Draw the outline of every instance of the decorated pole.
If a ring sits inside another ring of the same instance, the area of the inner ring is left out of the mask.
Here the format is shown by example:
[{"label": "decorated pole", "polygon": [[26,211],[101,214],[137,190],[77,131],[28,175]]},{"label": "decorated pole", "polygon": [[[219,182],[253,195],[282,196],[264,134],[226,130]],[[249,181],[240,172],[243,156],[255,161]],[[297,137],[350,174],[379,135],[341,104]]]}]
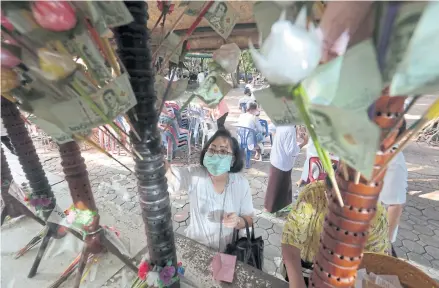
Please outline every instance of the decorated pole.
[{"label": "decorated pole", "polygon": [[[156,97],[154,89],[154,74],[151,53],[148,43],[150,36],[146,23],[148,16],[147,10],[148,4],[144,1],[134,2],[128,1],[124,3],[134,18],[133,22],[127,25],[116,28],[114,32],[118,47],[118,54],[130,77],[130,81],[138,103],[134,108],[138,118],[137,122],[131,119],[142,140],[138,141],[132,134],[131,140],[135,149],[142,155],[143,160],[135,158],[135,171],[137,176],[139,197],[146,232],[150,264],[164,267],[170,260],[173,266],[177,267],[176,251],[172,226],[172,218],[170,202],[165,174],[165,169],[161,146],[161,138],[157,126],[157,120],[158,116],[155,107]],[[178,287],[180,282],[176,282],[173,287]]]},{"label": "decorated pole", "polygon": [[[32,205],[32,200],[40,201],[35,208],[40,211],[43,218],[46,222],[56,204],[56,200],[51,189],[51,187],[41,164],[35,148],[27,130],[24,122],[16,105],[2,97],[1,108],[1,116],[6,130],[25,174],[32,192],[29,198]],[[48,245],[50,238],[55,237],[57,238],[65,235],[58,235],[58,225],[53,223],[47,223],[47,229],[37,255],[30,271],[28,277],[33,277],[36,273],[40,262]]]},{"label": "decorated pole", "polygon": [[103,230],[99,223],[99,215],[93,195],[84,159],[81,155],[80,146],[74,141],[59,145],[59,149],[62,162],[61,163],[73,202],[74,208],[69,211],[72,226],[79,227],[83,235],[84,245],[79,262],[77,275],[75,281],[75,287],[79,287],[86,264],[90,254],[96,254],[101,252],[104,246],[134,271],[137,272],[137,268],[133,264],[127,256],[123,255],[113,243],[106,238]]},{"label": "decorated pole", "polygon": [[337,204],[333,191],[329,195],[329,211],[325,218],[324,229],[322,233],[319,251],[314,261],[314,268],[309,287],[352,287],[355,283],[357,269],[361,262],[366,241],[369,236],[368,232],[371,221],[375,215],[379,196],[382,188],[385,170],[382,174],[382,168],[396,151],[390,149],[395,142],[398,131],[394,129],[389,133],[393,127],[401,125],[401,115],[403,114],[405,97],[399,96],[391,97],[383,95],[375,103],[375,112],[373,120],[382,129],[380,150],[376,153],[373,177],[374,181],[371,183],[365,178],[358,179],[356,170],[349,169],[349,176],[347,181],[344,179],[342,169],[338,169],[336,177],[345,206],[341,207]]},{"label": "decorated pole", "polygon": [[45,227],[45,222],[34,214],[28,208],[9,193],[9,190],[12,183],[13,179],[7,160],[4,154],[3,149],[1,149],[1,196],[4,203],[4,207],[1,213],[1,224],[3,224],[6,217],[9,216],[12,218],[18,217],[22,215],[25,215],[33,219]]}]

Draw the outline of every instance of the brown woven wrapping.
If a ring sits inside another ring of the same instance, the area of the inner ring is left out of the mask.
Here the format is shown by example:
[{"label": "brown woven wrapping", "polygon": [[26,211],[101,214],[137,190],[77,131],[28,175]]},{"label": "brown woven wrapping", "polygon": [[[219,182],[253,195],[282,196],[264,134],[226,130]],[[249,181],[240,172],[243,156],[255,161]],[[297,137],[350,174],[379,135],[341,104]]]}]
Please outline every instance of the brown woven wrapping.
[{"label": "brown woven wrapping", "polygon": [[[314,261],[314,270],[310,280],[309,287],[351,287],[355,284],[356,271],[361,262],[371,220],[375,215],[379,194],[382,188],[385,173],[381,173],[374,184],[361,177],[359,184],[355,184],[355,171],[349,168],[349,181],[345,181],[341,171],[337,171],[336,179],[344,200],[345,206],[341,209],[332,193],[329,196],[329,211],[325,219],[324,229],[321,238],[321,243],[319,251]],[[382,135],[380,151],[376,155],[374,171],[374,176],[391,155],[393,151],[386,152],[394,142],[398,131],[393,132],[387,136],[389,130],[396,124],[400,125],[402,120],[400,116],[403,111],[405,97],[394,97],[382,96],[376,101],[374,122],[382,129]]]},{"label": "brown woven wrapping", "polygon": [[[59,145],[60,154],[62,161],[61,163],[65,176],[75,208],[79,210],[86,210],[97,211],[97,209],[93,195],[84,159],[81,155],[80,146],[74,141]],[[85,242],[89,245],[89,253],[99,253],[102,249],[99,233],[93,234],[96,231],[99,229],[99,215],[96,215],[92,224],[83,228],[87,234],[92,232],[91,236],[85,238]]]}]

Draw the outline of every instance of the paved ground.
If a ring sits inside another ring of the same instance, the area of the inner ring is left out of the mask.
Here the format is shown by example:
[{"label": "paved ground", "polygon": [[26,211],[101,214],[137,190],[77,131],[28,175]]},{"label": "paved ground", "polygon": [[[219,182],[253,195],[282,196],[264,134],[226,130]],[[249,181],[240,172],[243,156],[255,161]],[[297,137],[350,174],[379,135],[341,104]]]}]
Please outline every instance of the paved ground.
[{"label": "paved ground", "polygon": [[[409,170],[409,178],[408,201],[403,214],[395,250],[400,258],[406,259],[423,270],[431,276],[439,280],[439,150],[425,146],[421,144],[412,143],[404,152]],[[138,204],[135,177],[122,167],[107,157],[92,150],[83,152],[95,196],[99,209],[111,210],[115,209],[130,217],[130,229],[143,229],[140,208]],[[251,185],[256,216],[255,227],[257,235],[262,235],[265,241],[265,254],[264,271],[279,276],[280,254],[280,240],[284,220],[262,212],[265,193],[268,177],[269,162],[253,162],[251,169],[246,170],[245,173]],[[178,233],[183,233],[190,222],[188,197],[184,194],[172,199],[172,208],[174,216],[174,230]],[[44,151],[39,147],[40,157],[46,171],[63,176],[57,151]],[[229,104],[231,111],[226,123],[230,127],[240,114],[237,105],[239,93],[236,89],[230,96]],[[292,177],[294,183],[299,178],[305,157],[306,151],[302,150],[297,160]],[[410,111],[409,119],[415,120],[431,99],[427,98]],[[134,164],[131,158],[127,156],[117,158],[133,169]],[[115,190],[101,189],[106,184],[118,182],[120,186]],[[196,150],[191,157],[190,162],[196,164],[198,155]],[[175,164],[187,163],[185,159],[176,159]]]}]

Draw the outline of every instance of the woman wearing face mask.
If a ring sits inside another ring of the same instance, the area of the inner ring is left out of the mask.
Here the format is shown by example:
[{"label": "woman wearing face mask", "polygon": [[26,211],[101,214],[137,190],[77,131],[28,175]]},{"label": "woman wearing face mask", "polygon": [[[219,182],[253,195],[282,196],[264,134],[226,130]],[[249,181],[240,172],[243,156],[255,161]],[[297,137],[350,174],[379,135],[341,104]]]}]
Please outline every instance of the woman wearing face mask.
[{"label": "woman wearing face mask", "polygon": [[175,193],[182,190],[188,191],[190,207],[190,223],[186,231],[186,236],[216,250],[224,251],[227,244],[231,243],[234,229],[241,229],[245,227],[244,217],[251,227],[253,212],[252,196],[248,182],[240,172],[243,167],[243,163],[238,142],[231,136],[230,132],[224,129],[219,129],[210,139],[201,152],[200,165],[189,167],[170,167],[167,172],[168,184],[170,193]]}]

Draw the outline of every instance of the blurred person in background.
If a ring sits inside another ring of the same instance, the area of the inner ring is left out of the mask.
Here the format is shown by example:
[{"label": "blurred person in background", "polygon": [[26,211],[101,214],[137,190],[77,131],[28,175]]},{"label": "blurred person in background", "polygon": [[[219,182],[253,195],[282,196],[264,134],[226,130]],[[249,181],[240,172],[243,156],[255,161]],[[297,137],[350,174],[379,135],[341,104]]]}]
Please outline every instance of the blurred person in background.
[{"label": "blurred person in background", "polygon": [[298,155],[301,149],[307,142],[307,135],[301,136],[304,137],[302,144],[297,143],[297,135],[296,126],[277,126],[270,157],[270,169],[266,194],[265,197],[264,206],[267,212],[274,213],[284,208],[292,203],[292,184],[291,175],[297,155]]}]

